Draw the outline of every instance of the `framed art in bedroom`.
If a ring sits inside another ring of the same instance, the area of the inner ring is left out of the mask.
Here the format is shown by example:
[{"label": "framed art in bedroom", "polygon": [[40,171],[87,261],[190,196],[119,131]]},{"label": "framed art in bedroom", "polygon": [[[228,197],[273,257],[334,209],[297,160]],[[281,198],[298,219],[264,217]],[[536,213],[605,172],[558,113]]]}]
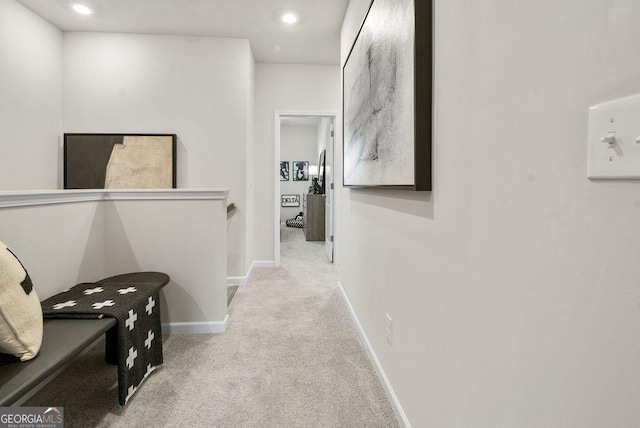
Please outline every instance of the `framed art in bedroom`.
[{"label": "framed art in bedroom", "polygon": [[293,169],[293,181],[309,181],[309,161],[292,161]]},{"label": "framed art in bedroom", "polygon": [[343,132],[343,182],[345,187],[360,188],[381,188],[432,191],[432,1],[404,0],[373,0],[343,67],[343,109],[344,113]]},{"label": "framed art in bedroom", "polygon": [[281,197],[281,206],[284,207],[299,207],[300,205],[300,195],[298,194],[283,194]]},{"label": "framed art in bedroom", "polygon": [[287,161],[281,161],[280,164],[280,181],[289,181],[289,162]]}]

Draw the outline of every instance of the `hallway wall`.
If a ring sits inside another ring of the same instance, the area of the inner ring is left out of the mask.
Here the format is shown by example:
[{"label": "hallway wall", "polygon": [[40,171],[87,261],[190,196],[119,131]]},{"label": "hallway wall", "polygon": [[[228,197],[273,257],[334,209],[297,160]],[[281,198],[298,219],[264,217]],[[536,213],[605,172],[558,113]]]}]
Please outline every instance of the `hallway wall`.
[{"label": "hallway wall", "polygon": [[271,64],[257,63],[256,70],[255,154],[256,158],[255,227],[255,261],[275,261],[273,237],[274,233],[274,184],[279,171],[275,163],[274,123],[276,110],[337,112],[341,110],[340,85],[340,70],[339,66],[280,64]]},{"label": "hallway wall", "polygon": [[78,283],[97,281],[106,277],[105,260],[105,215],[100,202],[89,201],[77,203],[49,204],[4,208],[0,208],[0,240],[13,250],[27,269],[39,298],[42,301]]},{"label": "hallway wall", "polygon": [[103,192],[92,192],[82,195],[54,192],[50,194],[33,192],[23,193],[8,192],[0,196],[0,239],[9,246],[26,266],[41,301],[79,283],[94,282],[109,276],[130,272],[151,271],[163,272],[171,276],[171,282],[161,292],[163,322],[173,324],[169,327],[172,332],[223,332],[227,321],[226,248],[226,201],[221,191],[218,195],[198,195],[199,199],[179,192],[171,193],[172,198],[162,195],[127,195],[128,199],[120,199],[116,192],[115,200],[103,200]]},{"label": "hallway wall", "polygon": [[[640,227],[640,182],[591,182],[586,179],[588,107],[592,104],[640,92],[639,3],[630,0],[517,2],[452,0],[435,3],[435,98],[434,191],[425,193],[373,190],[341,190],[340,213],[341,281],[409,421],[413,427],[576,427],[637,426],[640,422],[640,281]],[[351,0],[342,31],[343,62],[370,2]],[[393,317],[393,345],[385,340],[385,312]]]},{"label": "hallway wall", "polygon": [[250,268],[253,238],[248,223],[253,223],[253,112],[254,62],[248,40],[201,37],[100,33],[64,33],[64,132],[145,133],[174,133],[178,135],[177,156],[177,187],[182,188],[232,188],[229,200],[238,207],[228,221],[228,276],[244,276]]},{"label": "hallway wall", "polygon": [[56,189],[59,181],[60,139],[62,132],[62,32],[14,0],[0,0],[0,127],[1,133],[0,154],[0,190],[35,189]]}]

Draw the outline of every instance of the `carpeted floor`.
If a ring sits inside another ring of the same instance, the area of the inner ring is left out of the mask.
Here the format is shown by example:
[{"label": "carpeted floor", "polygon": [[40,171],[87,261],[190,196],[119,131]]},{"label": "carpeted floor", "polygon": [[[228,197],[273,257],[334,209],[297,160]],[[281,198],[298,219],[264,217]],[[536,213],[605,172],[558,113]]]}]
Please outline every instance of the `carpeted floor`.
[{"label": "carpeted floor", "polygon": [[325,257],[322,242],[305,242],[300,229],[282,229],[282,267],[256,269],[249,283],[239,288],[229,308],[230,323],[226,333],[214,335],[164,335],[165,363],[144,384],[126,407],[118,407],[116,367],[103,363],[103,348],[99,345],[77,361],[24,405],[29,406],[64,406],[67,427],[248,427],[398,427],[396,419],[368,358],[337,286],[336,269]]}]

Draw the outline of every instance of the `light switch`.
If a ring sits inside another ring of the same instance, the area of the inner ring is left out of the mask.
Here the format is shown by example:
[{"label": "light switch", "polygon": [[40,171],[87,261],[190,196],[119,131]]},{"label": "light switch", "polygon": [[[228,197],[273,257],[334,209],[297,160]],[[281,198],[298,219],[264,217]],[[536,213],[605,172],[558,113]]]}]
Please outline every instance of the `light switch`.
[{"label": "light switch", "polygon": [[589,110],[589,118],[588,179],[640,179],[640,94],[592,106]]}]

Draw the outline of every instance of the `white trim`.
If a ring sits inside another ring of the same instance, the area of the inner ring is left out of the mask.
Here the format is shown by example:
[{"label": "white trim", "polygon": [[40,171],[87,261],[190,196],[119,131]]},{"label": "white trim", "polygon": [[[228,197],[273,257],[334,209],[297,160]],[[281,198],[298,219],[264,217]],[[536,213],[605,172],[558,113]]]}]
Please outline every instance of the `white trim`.
[{"label": "white trim", "polygon": [[15,191],[0,191],[0,208],[41,205],[108,200],[112,201],[121,200],[226,200],[231,189],[132,189],[130,190],[37,190]]},{"label": "white trim", "polygon": [[244,276],[232,277],[228,277],[227,280],[227,284],[230,285],[246,285],[249,281],[251,277],[255,264],[253,261],[246,275]]},{"label": "white trim", "polygon": [[248,276],[227,277],[227,284],[228,286],[241,285],[246,285],[248,282],[250,274],[246,275]]},{"label": "white trim", "polygon": [[98,201],[102,199],[102,191],[90,190],[92,191],[71,191],[67,192],[59,191],[44,191],[0,192],[0,207],[14,207],[40,205],[93,201]]},{"label": "white trim", "polygon": [[275,261],[254,261],[252,266],[252,270],[254,268],[271,268],[276,267],[276,265]]},{"label": "white trim", "polygon": [[274,247],[274,254],[273,254],[276,267],[280,266],[281,262],[280,247],[280,202],[279,204],[281,190],[280,189],[280,184],[279,169],[281,153],[281,135],[280,124],[282,111],[276,111],[274,117],[274,128],[275,132],[274,137],[274,165],[278,165],[275,169],[274,199],[274,229],[273,233]]},{"label": "white trim", "polygon": [[254,268],[261,268],[265,267],[268,268],[275,267],[275,261],[254,261],[251,265],[248,272],[245,276],[231,277],[227,277],[227,285],[246,285],[251,278]]},{"label": "white trim", "polygon": [[[274,195],[274,232],[273,236],[274,244],[274,252],[275,268],[281,265],[280,247],[280,179],[279,174],[281,138],[280,127],[281,116],[294,116],[305,117],[309,116],[322,117],[329,117],[334,119],[334,127],[338,125],[338,119],[341,117],[339,112],[335,111],[306,111],[284,110],[276,110],[274,116]],[[334,236],[337,230],[334,222]],[[334,155],[335,151],[335,138],[334,140]],[[335,241],[334,243],[334,253],[335,251]]]},{"label": "white trim", "polygon": [[338,283],[339,287],[345,302],[360,334],[362,339],[364,342],[370,359],[375,369],[393,409],[400,426],[404,428],[411,428],[411,425],[405,413],[379,360],[359,320],[351,303],[341,282],[339,280]]},{"label": "white trim", "polygon": [[228,313],[223,321],[199,322],[181,322],[162,324],[162,334],[200,334],[221,333],[225,332],[229,322],[229,315]]},{"label": "white trim", "polygon": [[339,265],[339,251],[340,229],[339,231],[340,219],[338,215],[340,203],[342,188],[339,184],[342,184],[343,168],[342,162],[343,156],[343,133],[342,116],[339,114],[334,122],[334,144],[332,169],[334,187],[333,192],[333,232],[334,236],[333,249],[333,261],[334,265]]},{"label": "white trim", "polygon": [[223,200],[228,198],[231,189],[199,189],[185,188],[183,189],[155,189],[109,190],[104,191],[104,200]]}]

